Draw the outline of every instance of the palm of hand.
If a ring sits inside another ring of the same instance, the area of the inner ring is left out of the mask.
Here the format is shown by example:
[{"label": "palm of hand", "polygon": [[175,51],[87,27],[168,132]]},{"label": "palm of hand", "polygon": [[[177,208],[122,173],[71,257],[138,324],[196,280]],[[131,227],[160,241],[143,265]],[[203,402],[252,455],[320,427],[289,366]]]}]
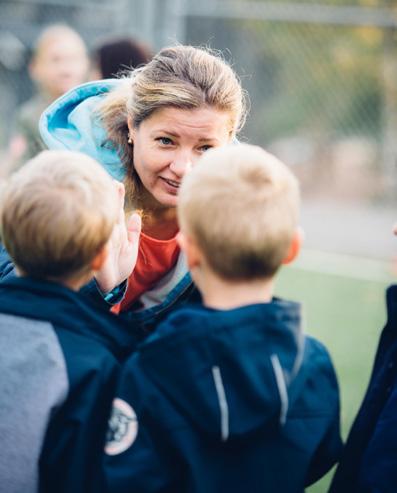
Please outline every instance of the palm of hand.
[{"label": "palm of hand", "polygon": [[141,219],[138,213],[134,213],[125,221],[124,206],[124,186],[118,181],[116,185],[120,202],[118,219],[114,227],[107,246],[108,250],[107,258],[95,277],[101,291],[105,293],[109,292],[129,277],[135,267],[137,259],[139,246],[139,240],[141,229]]}]

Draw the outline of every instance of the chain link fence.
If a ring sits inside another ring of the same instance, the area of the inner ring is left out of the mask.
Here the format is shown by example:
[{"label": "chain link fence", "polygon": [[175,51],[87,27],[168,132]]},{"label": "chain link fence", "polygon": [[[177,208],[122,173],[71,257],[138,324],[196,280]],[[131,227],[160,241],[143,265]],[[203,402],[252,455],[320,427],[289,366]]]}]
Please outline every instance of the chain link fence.
[{"label": "chain link fence", "polygon": [[386,2],[372,2],[369,8],[363,0],[352,0],[349,6],[342,1],[270,1],[191,0],[88,0],[0,1],[0,146],[5,148],[10,131],[10,123],[16,107],[30,96],[33,90],[26,67],[32,42],[43,27],[55,22],[66,22],[78,31],[91,48],[99,37],[108,34],[130,34],[147,42],[156,50],[167,44],[178,42],[209,46],[221,51],[236,69],[251,99],[251,112],[241,138],[267,147],[293,167],[308,191],[314,193],[333,193],[339,196],[378,199],[394,193],[397,180],[397,9]]},{"label": "chain link fence", "polygon": [[271,149],[294,168],[307,192],[315,194],[332,194],[338,197],[379,200],[395,195],[397,172],[397,11],[378,5],[371,8],[360,6],[332,5],[319,1],[305,2],[229,2],[225,0],[191,8],[187,21],[188,41],[194,44],[207,43],[226,52],[231,57],[251,98],[251,114],[244,131],[246,138]]}]

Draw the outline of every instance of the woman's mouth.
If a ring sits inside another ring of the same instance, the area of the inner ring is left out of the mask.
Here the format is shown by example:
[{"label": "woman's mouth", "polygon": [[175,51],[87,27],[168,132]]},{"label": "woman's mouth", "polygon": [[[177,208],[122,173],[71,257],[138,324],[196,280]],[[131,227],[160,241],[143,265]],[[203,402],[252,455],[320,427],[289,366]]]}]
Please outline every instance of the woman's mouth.
[{"label": "woman's mouth", "polygon": [[162,180],[164,184],[165,184],[168,191],[173,194],[177,194],[178,190],[180,186],[180,182],[179,182],[161,177]]}]

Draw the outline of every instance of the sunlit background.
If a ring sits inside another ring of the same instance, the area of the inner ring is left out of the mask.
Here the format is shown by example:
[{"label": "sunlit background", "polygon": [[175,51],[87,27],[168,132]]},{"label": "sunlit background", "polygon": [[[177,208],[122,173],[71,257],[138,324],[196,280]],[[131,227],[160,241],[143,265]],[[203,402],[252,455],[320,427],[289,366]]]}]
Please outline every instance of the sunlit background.
[{"label": "sunlit background", "polygon": [[[392,280],[397,243],[391,232],[396,215],[397,181],[397,7],[395,0],[309,0],[305,1],[153,0],[10,0],[0,0],[0,155],[5,156],[16,108],[33,94],[34,88],[26,70],[33,42],[41,30],[52,23],[65,22],[78,31],[91,49],[102,36],[112,34],[131,35],[151,46],[154,51],[176,42],[197,45],[206,45],[219,50],[233,65],[250,97],[252,109],[240,140],[262,145],[284,160],[300,179],[303,193],[302,224],[306,232],[305,248],[295,266],[284,270],[277,285],[277,294],[304,302],[305,330],[321,339],[328,347],[334,359],[340,380],[342,399],[343,432],[345,437],[366,387],[379,332],[385,319],[383,291]],[[326,492],[327,478],[311,488],[310,492]]]}]

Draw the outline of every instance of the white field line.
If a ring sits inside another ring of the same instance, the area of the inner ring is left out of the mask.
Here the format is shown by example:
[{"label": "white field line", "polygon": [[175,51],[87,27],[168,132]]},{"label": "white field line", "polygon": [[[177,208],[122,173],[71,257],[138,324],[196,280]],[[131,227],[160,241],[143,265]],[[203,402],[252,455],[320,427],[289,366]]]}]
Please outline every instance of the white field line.
[{"label": "white field line", "polygon": [[307,249],[303,249],[295,262],[291,264],[292,268],[300,269],[330,275],[334,275],[361,280],[385,283],[397,282],[397,259],[392,259],[385,261],[372,259],[350,255],[326,252]]}]

